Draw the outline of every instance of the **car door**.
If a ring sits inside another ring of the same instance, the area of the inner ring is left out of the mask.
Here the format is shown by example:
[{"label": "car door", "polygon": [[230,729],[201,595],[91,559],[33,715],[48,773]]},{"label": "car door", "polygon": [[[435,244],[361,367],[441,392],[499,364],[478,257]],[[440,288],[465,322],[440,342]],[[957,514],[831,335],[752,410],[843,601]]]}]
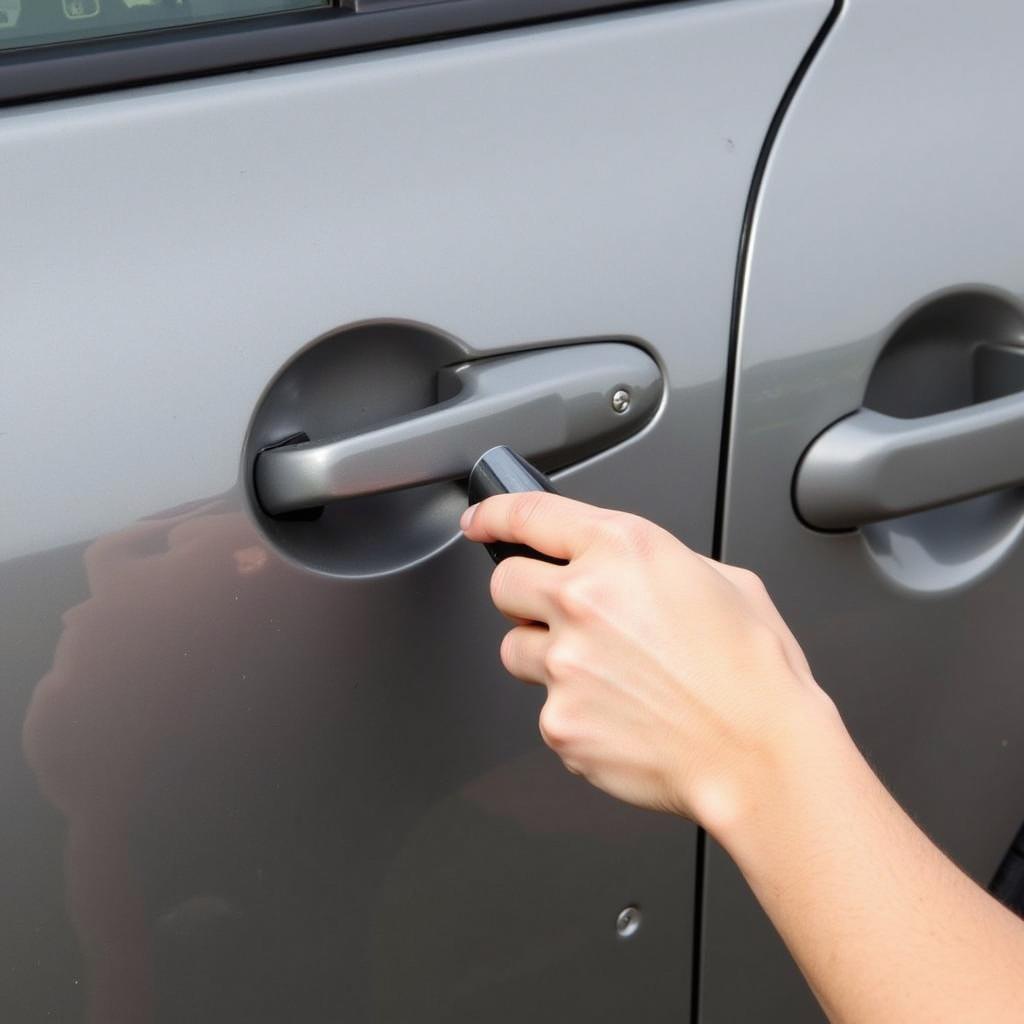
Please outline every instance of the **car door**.
[{"label": "car door", "polygon": [[[457,536],[471,446],[450,430],[438,444],[416,447],[458,405],[473,443],[507,441],[542,459],[565,494],[649,515],[706,553],[712,544],[736,258],[753,171],[779,100],[828,12],[827,0],[661,4],[577,17],[602,4],[350,4],[295,13],[293,3],[128,5],[76,43],[74,31],[117,6],[105,0],[31,34],[4,36],[0,157],[6,183],[0,244],[4,271],[0,619],[5,888],[0,1012],[6,1020],[128,1022],[676,1020],[690,1012],[697,849],[695,828],[617,805],[566,774],[541,743],[535,722],[543,694],[510,683],[497,660],[504,626],[487,601],[488,559]],[[256,468],[338,439],[363,447],[359,487],[345,474],[271,509]],[[282,15],[199,26],[200,17],[268,9]]]},{"label": "car door", "polygon": [[[1020,797],[1024,771],[1024,657],[1019,626],[1024,559],[1019,540],[1024,512],[1015,466],[1002,476],[1000,463],[1019,451],[1021,341],[1024,337],[1024,264],[1021,259],[1020,136],[997,129],[1014,117],[1022,82],[1014,41],[1024,28],[1021,5],[997,0],[970,5],[860,0],[846,4],[796,93],[768,159],[746,257],[724,521],[724,557],[758,570],[808,654],[815,676],[836,700],[855,738],[888,786],[930,836],[981,884],[987,887],[1024,816]],[[711,846],[707,860],[701,1021],[823,1019],[775,933],[722,851]],[[991,417],[1010,428],[1003,434],[985,434]],[[970,497],[974,489],[999,486],[993,493]]]}]

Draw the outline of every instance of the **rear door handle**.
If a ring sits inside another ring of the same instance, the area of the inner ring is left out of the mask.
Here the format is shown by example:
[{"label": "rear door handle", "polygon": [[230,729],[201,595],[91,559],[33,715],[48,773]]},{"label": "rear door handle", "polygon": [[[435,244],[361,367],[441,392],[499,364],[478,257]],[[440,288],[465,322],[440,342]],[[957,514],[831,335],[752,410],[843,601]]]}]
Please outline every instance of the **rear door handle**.
[{"label": "rear door handle", "polygon": [[318,507],[341,499],[467,476],[479,453],[505,443],[549,471],[593,454],[637,431],[657,410],[664,386],[657,363],[638,346],[615,341],[553,348],[469,362],[442,370],[438,375],[439,404],[383,423],[368,431],[327,440],[312,440],[263,449],[255,460],[254,483],[257,499],[266,513],[277,515]]},{"label": "rear door handle", "polygon": [[848,529],[948,504],[1024,482],[1024,395],[1014,394],[948,412],[911,419],[900,419],[864,408],[828,428],[809,447],[796,472],[794,498],[799,515],[809,526],[829,530]]}]

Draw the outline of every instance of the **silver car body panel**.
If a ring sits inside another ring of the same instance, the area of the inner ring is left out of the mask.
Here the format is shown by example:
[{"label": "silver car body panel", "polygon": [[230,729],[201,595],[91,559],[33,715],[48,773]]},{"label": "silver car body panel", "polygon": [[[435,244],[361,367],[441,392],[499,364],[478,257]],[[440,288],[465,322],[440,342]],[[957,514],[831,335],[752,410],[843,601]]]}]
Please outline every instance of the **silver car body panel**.
[{"label": "silver car body panel", "polygon": [[[360,507],[348,532],[299,523],[294,546],[270,537],[251,512],[247,435],[285,365],[326,345],[327,373],[300,377],[316,394],[307,408],[358,426],[429,403],[437,352],[472,358],[582,340],[631,339],[656,356],[667,382],[664,404],[640,434],[558,478],[566,494],[651,516],[704,552],[711,549],[735,260],[754,163],[778,101],[829,7],[826,0],[734,1],[673,6],[353,57],[10,109],[0,114],[0,161],[7,182],[0,239],[4,278],[0,533],[0,700],[5,886],[0,1017],[114,1024],[293,1021],[676,1021],[689,1007],[696,836],[692,827],[620,806],[565,774],[536,734],[541,694],[508,681],[496,658],[504,625],[487,601],[488,558],[457,539],[458,489]],[[336,545],[361,572],[320,571],[311,552]],[[644,926],[627,941],[615,933],[620,909],[640,903]],[[405,558],[405,533],[432,539]]]},{"label": "silver car body panel", "polygon": [[[802,525],[794,511],[791,488],[801,456],[822,431],[884,391],[881,411],[914,417],[971,402],[969,355],[979,343],[1019,346],[1024,340],[1024,208],[1020,201],[1024,138],[1005,127],[1017,121],[1022,82],[1018,43],[1024,30],[1024,8],[1011,0],[987,0],[967,6],[915,0],[853,0],[847,3],[795,96],[777,137],[761,187],[745,273],[724,525],[724,557],[758,570],[807,653],[817,678],[836,700],[858,742],[896,796],[938,844],[982,883],[987,885],[1021,821],[1024,778],[1024,656],[1019,623],[1024,587],[1024,499],[1019,488],[848,533],[819,533]],[[817,1021],[823,1018],[786,952],[725,854],[710,846],[706,887],[702,1021]],[[902,360],[879,361],[884,349],[902,344]]]}]

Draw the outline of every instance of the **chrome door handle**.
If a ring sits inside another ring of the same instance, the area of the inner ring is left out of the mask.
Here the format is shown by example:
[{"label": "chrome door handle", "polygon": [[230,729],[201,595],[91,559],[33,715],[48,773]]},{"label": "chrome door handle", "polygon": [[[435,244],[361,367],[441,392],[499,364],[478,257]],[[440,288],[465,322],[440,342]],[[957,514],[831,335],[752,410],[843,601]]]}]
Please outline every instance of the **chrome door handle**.
[{"label": "chrome door handle", "polygon": [[912,419],[900,419],[863,408],[827,429],[809,446],[797,470],[793,492],[797,511],[808,525],[827,530],[847,529],[905,515],[1024,483],[1024,395],[1014,394],[948,412]]},{"label": "chrome door handle", "polygon": [[634,344],[606,342],[559,347],[469,362],[442,370],[438,375],[439,404],[384,423],[368,431],[328,440],[314,440],[265,449],[257,456],[254,469],[255,493],[263,510],[273,515],[317,507],[349,497],[394,490],[466,476],[481,452],[499,444],[508,444],[548,470],[559,468],[621,440],[641,427],[656,411],[663,390],[661,372],[653,359]]}]

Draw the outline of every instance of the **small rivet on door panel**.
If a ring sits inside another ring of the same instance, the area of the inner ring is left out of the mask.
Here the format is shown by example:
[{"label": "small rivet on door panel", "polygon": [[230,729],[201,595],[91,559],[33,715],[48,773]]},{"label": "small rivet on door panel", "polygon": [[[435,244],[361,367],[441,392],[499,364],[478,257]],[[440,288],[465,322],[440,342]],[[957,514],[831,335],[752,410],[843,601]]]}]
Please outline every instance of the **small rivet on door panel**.
[{"label": "small rivet on door panel", "polygon": [[628,410],[630,403],[630,392],[625,389],[618,389],[612,394],[611,403],[613,410],[617,413],[623,413]]},{"label": "small rivet on door panel", "polygon": [[616,922],[616,929],[619,936],[623,938],[629,938],[636,934],[639,929],[642,920],[642,916],[638,907],[632,905],[626,907],[618,914]]}]

